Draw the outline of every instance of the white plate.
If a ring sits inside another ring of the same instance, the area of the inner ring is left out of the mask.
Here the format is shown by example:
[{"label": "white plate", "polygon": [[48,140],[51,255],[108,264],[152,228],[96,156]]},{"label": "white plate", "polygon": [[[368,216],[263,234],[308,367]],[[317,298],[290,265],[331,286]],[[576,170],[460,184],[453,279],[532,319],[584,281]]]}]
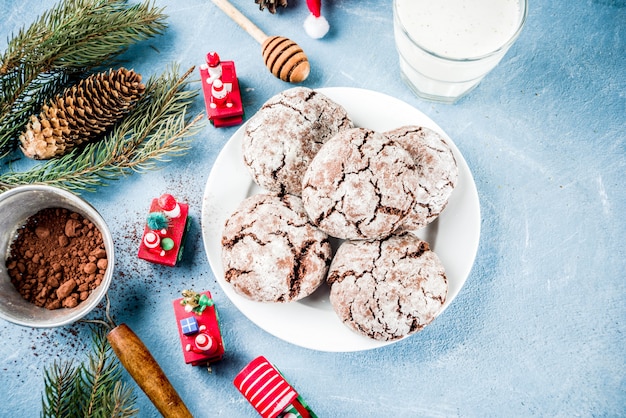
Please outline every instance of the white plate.
[{"label": "white plate", "polygon": [[[315,350],[334,352],[347,352],[371,349],[392,343],[373,340],[355,333],[345,326],[335,314],[329,302],[327,286],[323,286],[312,295],[300,301],[284,304],[263,303],[251,301],[237,294],[225,280],[221,257],[221,237],[224,223],[244,198],[262,191],[253,181],[243,162],[241,147],[244,125],[237,130],[221,151],[209,175],[203,199],[201,224],[204,244],[213,273],[226,294],[240,311],[261,328],[279,338],[296,345]],[[446,208],[438,219],[417,234],[429,242],[445,267],[449,285],[449,292],[443,310],[453,301],[464,284],[473,264],[478,247],[480,231],[480,213],[478,196],[474,180],[465,160],[451,139],[430,118],[406,103],[381,93],[355,88],[323,88],[317,90],[344,106],[356,126],[376,130],[381,132],[409,124],[426,126],[440,133],[449,141],[460,169],[458,183]]]}]

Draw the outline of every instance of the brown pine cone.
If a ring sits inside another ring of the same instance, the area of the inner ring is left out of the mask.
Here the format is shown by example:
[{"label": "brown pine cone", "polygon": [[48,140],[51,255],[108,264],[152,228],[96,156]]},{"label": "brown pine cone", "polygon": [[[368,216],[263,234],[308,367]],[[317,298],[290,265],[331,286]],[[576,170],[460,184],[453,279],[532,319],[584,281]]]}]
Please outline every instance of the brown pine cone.
[{"label": "brown pine cone", "polygon": [[91,75],[66,91],[43,107],[42,112],[37,116],[33,115],[25,130],[20,136],[21,149],[27,157],[35,159],[48,159],[64,155],[74,147],[99,137],[128,113],[144,92],[145,87],[141,82],[141,76],[133,71],[123,68]]},{"label": "brown pine cone", "polygon": [[279,6],[283,7],[287,7],[288,3],[287,0],[255,0],[255,4],[259,4],[259,8],[262,12],[266,6],[271,14],[273,14],[276,13],[276,7]]}]

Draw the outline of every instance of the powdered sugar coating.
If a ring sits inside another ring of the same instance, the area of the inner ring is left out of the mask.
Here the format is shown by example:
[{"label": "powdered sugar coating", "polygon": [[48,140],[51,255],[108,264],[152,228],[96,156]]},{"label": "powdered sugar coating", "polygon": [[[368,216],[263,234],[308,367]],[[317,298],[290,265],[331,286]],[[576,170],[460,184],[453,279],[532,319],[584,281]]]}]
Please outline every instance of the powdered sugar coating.
[{"label": "powdered sugar coating", "polygon": [[374,239],[386,236],[399,227],[413,206],[418,185],[415,167],[413,159],[405,149],[387,137],[374,131],[362,128],[354,128],[339,132],[322,147],[309,166],[303,178],[302,196],[305,208],[312,222],[329,235],[343,239]]},{"label": "powdered sugar coating", "polygon": [[244,200],[226,221],[222,237],[222,261],[225,273],[225,280],[231,284],[237,292],[248,299],[265,302],[287,302],[297,300],[309,295],[323,283],[331,260],[331,248],[327,235],[315,227],[309,222],[300,198],[292,195],[279,195],[272,193],[254,195]]},{"label": "powdered sugar coating", "polygon": [[428,244],[410,233],[404,233],[399,235],[393,235],[383,240],[344,241],[337,251],[330,267],[327,280],[331,286],[330,301],[339,318],[349,327],[359,333],[374,339],[386,341],[396,340],[412,334],[422,329],[436,317],[446,300],[448,288],[445,271],[437,255],[429,249]]},{"label": "powdered sugar coating", "polygon": [[284,91],[270,98],[248,122],[245,129],[242,142],[242,150],[245,164],[249,169],[254,181],[265,190],[282,193],[301,194],[302,177],[310,162],[324,143],[340,130],[351,128],[353,124],[344,108],[324,95],[306,87],[296,87]]},{"label": "powdered sugar coating", "polygon": [[409,214],[402,224],[401,229],[408,230],[416,230],[424,227],[438,217],[445,208],[457,182],[458,176],[458,167],[451,148],[440,134],[428,128],[414,125],[408,125],[383,133],[404,147],[413,158],[416,164],[420,185],[419,192],[416,197],[416,202]]}]

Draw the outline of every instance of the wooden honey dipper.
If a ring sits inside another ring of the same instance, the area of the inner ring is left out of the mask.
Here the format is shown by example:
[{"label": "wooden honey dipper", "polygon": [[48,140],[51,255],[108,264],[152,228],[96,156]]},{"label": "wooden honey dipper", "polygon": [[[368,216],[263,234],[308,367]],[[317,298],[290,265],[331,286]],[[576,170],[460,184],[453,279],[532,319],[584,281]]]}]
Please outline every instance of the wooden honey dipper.
[{"label": "wooden honey dipper", "polygon": [[310,65],[307,56],[299,45],[287,38],[279,36],[268,36],[238,10],[227,0],[211,0],[216,5],[236,23],[256,40],[261,44],[263,59],[266,66],[271,72],[275,76],[286,82],[299,83],[305,80],[308,76],[310,72]]}]

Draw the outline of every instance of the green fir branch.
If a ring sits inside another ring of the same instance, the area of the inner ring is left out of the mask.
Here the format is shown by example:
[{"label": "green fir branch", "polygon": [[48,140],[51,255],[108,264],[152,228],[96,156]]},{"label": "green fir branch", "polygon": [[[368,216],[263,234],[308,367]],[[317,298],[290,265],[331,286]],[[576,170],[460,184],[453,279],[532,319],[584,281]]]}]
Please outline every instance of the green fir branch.
[{"label": "green fir branch", "polygon": [[53,97],[70,85],[72,80],[77,79],[71,72],[59,70],[40,75],[36,80],[22,85],[18,96],[11,102],[5,102],[0,110],[0,159],[12,150],[17,142],[16,139],[23,130],[30,116],[37,112],[49,98]]},{"label": "green fir branch", "polygon": [[84,395],[79,403],[86,417],[90,417],[97,416],[97,412],[103,407],[107,407],[104,399],[110,400],[104,395],[111,390],[120,379],[121,375],[121,368],[112,366],[115,359],[110,349],[105,333],[100,331],[102,328],[94,328],[99,331],[92,333],[92,346],[94,350],[89,356],[88,364],[82,364],[79,375],[81,386],[89,390],[82,391]]},{"label": "green fir branch", "polygon": [[0,157],[4,156],[16,146],[18,135],[28,120],[29,115],[37,113],[43,102],[53,97],[68,85],[67,78],[107,64],[134,44],[160,34],[166,29],[165,16],[160,9],[147,2],[129,6],[126,0],[65,0],[43,14],[26,29],[22,28],[16,35],[10,38],[5,53],[0,56]]},{"label": "green fir branch", "polygon": [[75,367],[70,362],[61,364],[55,362],[51,369],[45,369],[45,389],[41,417],[48,418],[83,417],[87,418],[114,417],[129,417],[134,416],[139,412],[135,408],[136,396],[131,386],[124,384],[121,379],[122,371],[119,361],[114,354],[106,337],[107,328],[101,326],[92,326],[92,348],[87,360]]},{"label": "green fir branch", "polygon": [[111,393],[105,391],[102,395],[103,405],[102,417],[114,417],[125,418],[134,416],[138,414],[138,409],[134,408],[134,404],[136,403],[136,395],[131,386],[122,384],[122,382],[116,382]]},{"label": "green fir branch", "polygon": [[42,418],[65,417],[71,416],[70,412],[74,406],[74,396],[73,396],[78,369],[69,361],[58,363],[55,361],[51,368],[44,371],[44,380],[45,386],[44,397],[42,401]]},{"label": "green fir branch", "polygon": [[198,89],[187,89],[189,83],[187,79],[194,69],[190,69],[180,78],[175,67],[158,77],[152,77],[146,84],[146,91],[132,111],[103,139],[56,159],[49,160],[24,172],[8,172],[0,176],[0,192],[22,184],[46,184],[64,188],[78,193],[84,191],[94,191],[96,187],[105,185],[110,181],[135,172],[140,173],[158,168],[159,164],[184,154],[189,150],[193,136],[203,127],[203,113],[191,118],[187,114],[187,109],[198,94]]}]

